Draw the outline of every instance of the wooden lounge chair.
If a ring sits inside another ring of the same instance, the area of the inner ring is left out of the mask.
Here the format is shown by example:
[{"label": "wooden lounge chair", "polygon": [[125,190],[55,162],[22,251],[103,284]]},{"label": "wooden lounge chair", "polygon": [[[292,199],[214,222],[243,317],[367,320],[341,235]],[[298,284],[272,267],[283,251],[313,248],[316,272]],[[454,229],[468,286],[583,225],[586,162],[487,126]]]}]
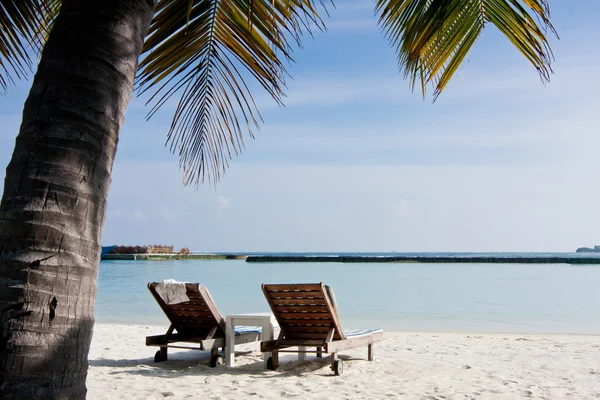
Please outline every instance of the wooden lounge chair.
[{"label": "wooden lounge chair", "polygon": [[[281,330],[277,340],[261,341],[261,352],[273,352],[267,363],[267,368],[276,369],[279,363],[278,353],[283,352],[299,353],[299,359],[304,359],[304,353],[316,353],[317,357],[322,357],[322,353],[331,353],[331,367],[336,375],[341,375],[343,371],[342,360],[338,358],[338,352],[361,346],[368,346],[368,360],[373,361],[373,344],[383,339],[383,331],[379,329],[356,331],[343,331],[339,321],[335,299],[332,289],[322,283],[317,284],[263,284],[262,289]],[[316,347],[316,351],[307,351],[305,347]],[[296,346],[298,350],[286,350]]]},{"label": "wooden lounge chair", "polygon": [[[171,323],[165,335],[146,336],[146,346],[160,346],[154,357],[154,362],[167,361],[167,348],[179,348],[211,351],[210,366],[214,367],[223,363],[223,357],[219,353],[219,347],[224,351],[225,343],[225,320],[219,312],[207,288],[203,285],[192,283],[185,283],[186,294],[190,301],[176,304],[167,304],[156,290],[158,282],[148,283],[149,290]],[[259,341],[261,337],[261,331],[259,327],[240,327],[236,330],[235,345]],[[193,343],[200,346],[192,346],[184,343]]]}]

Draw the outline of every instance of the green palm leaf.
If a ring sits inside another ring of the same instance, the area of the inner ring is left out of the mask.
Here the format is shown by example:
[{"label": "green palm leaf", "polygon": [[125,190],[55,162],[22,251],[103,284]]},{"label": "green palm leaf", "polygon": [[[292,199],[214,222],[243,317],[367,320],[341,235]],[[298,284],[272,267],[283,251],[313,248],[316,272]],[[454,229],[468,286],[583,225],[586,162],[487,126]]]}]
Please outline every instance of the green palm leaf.
[{"label": "green palm leaf", "polygon": [[260,116],[246,81],[250,78],[280,103],[282,98],[286,72],[284,61],[291,59],[292,44],[299,44],[300,34],[314,26],[322,26],[313,0],[164,0],[159,2],[146,44],[137,82],[142,91],[152,88],[154,92],[149,102],[153,104],[149,117],[153,114],[175,93],[182,92],[169,132],[167,142],[171,150],[179,154],[185,183],[197,183],[206,179],[214,182],[219,179],[232,155],[240,152],[243,147],[243,132],[248,131],[252,135],[260,120]]},{"label": "green palm leaf", "polygon": [[38,54],[45,41],[51,25],[59,10],[61,2],[57,0],[0,0],[0,89],[5,91],[10,84],[14,83],[13,74],[18,80],[24,77],[32,70],[32,56]]},{"label": "green palm leaf", "polygon": [[376,0],[376,8],[386,35],[397,49],[400,66],[411,80],[413,88],[419,82],[424,95],[426,85],[432,83],[435,87],[434,98],[438,97],[465,58],[487,23],[495,25],[531,63],[537,69],[543,81],[548,81],[551,73],[552,52],[545,34],[548,29],[556,33],[549,20],[549,8],[546,0]]}]

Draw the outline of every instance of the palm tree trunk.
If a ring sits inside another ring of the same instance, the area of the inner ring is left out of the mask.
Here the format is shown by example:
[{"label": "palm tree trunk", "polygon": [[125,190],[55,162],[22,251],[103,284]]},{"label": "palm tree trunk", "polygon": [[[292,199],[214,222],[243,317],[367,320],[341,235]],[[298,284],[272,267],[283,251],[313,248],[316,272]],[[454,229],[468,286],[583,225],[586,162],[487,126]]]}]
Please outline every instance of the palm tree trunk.
[{"label": "palm tree trunk", "polygon": [[29,96],[24,107],[22,123],[12,158],[7,168],[3,197],[0,206],[0,399],[27,398],[80,399],[86,395],[87,358],[92,335],[101,232],[105,217],[106,201],[119,132],[132,92],[134,76],[145,36],[154,11],[155,0],[63,0],[63,7],[44,50]]}]

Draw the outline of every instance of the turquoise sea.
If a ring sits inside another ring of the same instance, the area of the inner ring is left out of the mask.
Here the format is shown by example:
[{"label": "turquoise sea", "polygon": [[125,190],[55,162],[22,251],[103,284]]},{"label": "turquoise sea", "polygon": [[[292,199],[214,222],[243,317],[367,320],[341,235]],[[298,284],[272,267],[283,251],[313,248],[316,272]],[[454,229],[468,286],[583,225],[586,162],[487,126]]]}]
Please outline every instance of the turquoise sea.
[{"label": "turquoise sea", "polygon": [[[600,334],[600,265],[534,264],[485,264],[353,263],[279,263],[251,264],[240,260],[190,261],[104,261],[100,262],[96,322],[136,323],[167,326],[168,322],[146,288],[147,282],[173,278],[179,281],[204,283],[209,288],[223,316],[229,313],[264,312],[270,310],[261,292],[261,283],[296,283],[323,282],[334,287],[344,328],[380,328],[399,331],[509,332],[528,333],[563,333]],[[572,257],[586,257],[579,253]]]}]

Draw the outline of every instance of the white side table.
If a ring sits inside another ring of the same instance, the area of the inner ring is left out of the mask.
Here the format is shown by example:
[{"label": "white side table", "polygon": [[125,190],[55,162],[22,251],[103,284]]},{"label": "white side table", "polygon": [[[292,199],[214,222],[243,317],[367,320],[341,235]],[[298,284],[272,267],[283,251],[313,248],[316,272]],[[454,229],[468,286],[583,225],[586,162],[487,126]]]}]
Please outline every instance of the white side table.
[{"label": "white side table", "polygon": [[[262,326],[261,341],[270,340],[274,339],[274,329],[278,325],[274,316],[270,313],[253,313],[251,314],[242,314],[226,315],[226,331],[225,362],[227,366],[234,367],[235,365],[235,326],[245,325],[252,326]],[[265,368],[268,359],[271,355],[271,353],[263,353],[263,357]]]}]

